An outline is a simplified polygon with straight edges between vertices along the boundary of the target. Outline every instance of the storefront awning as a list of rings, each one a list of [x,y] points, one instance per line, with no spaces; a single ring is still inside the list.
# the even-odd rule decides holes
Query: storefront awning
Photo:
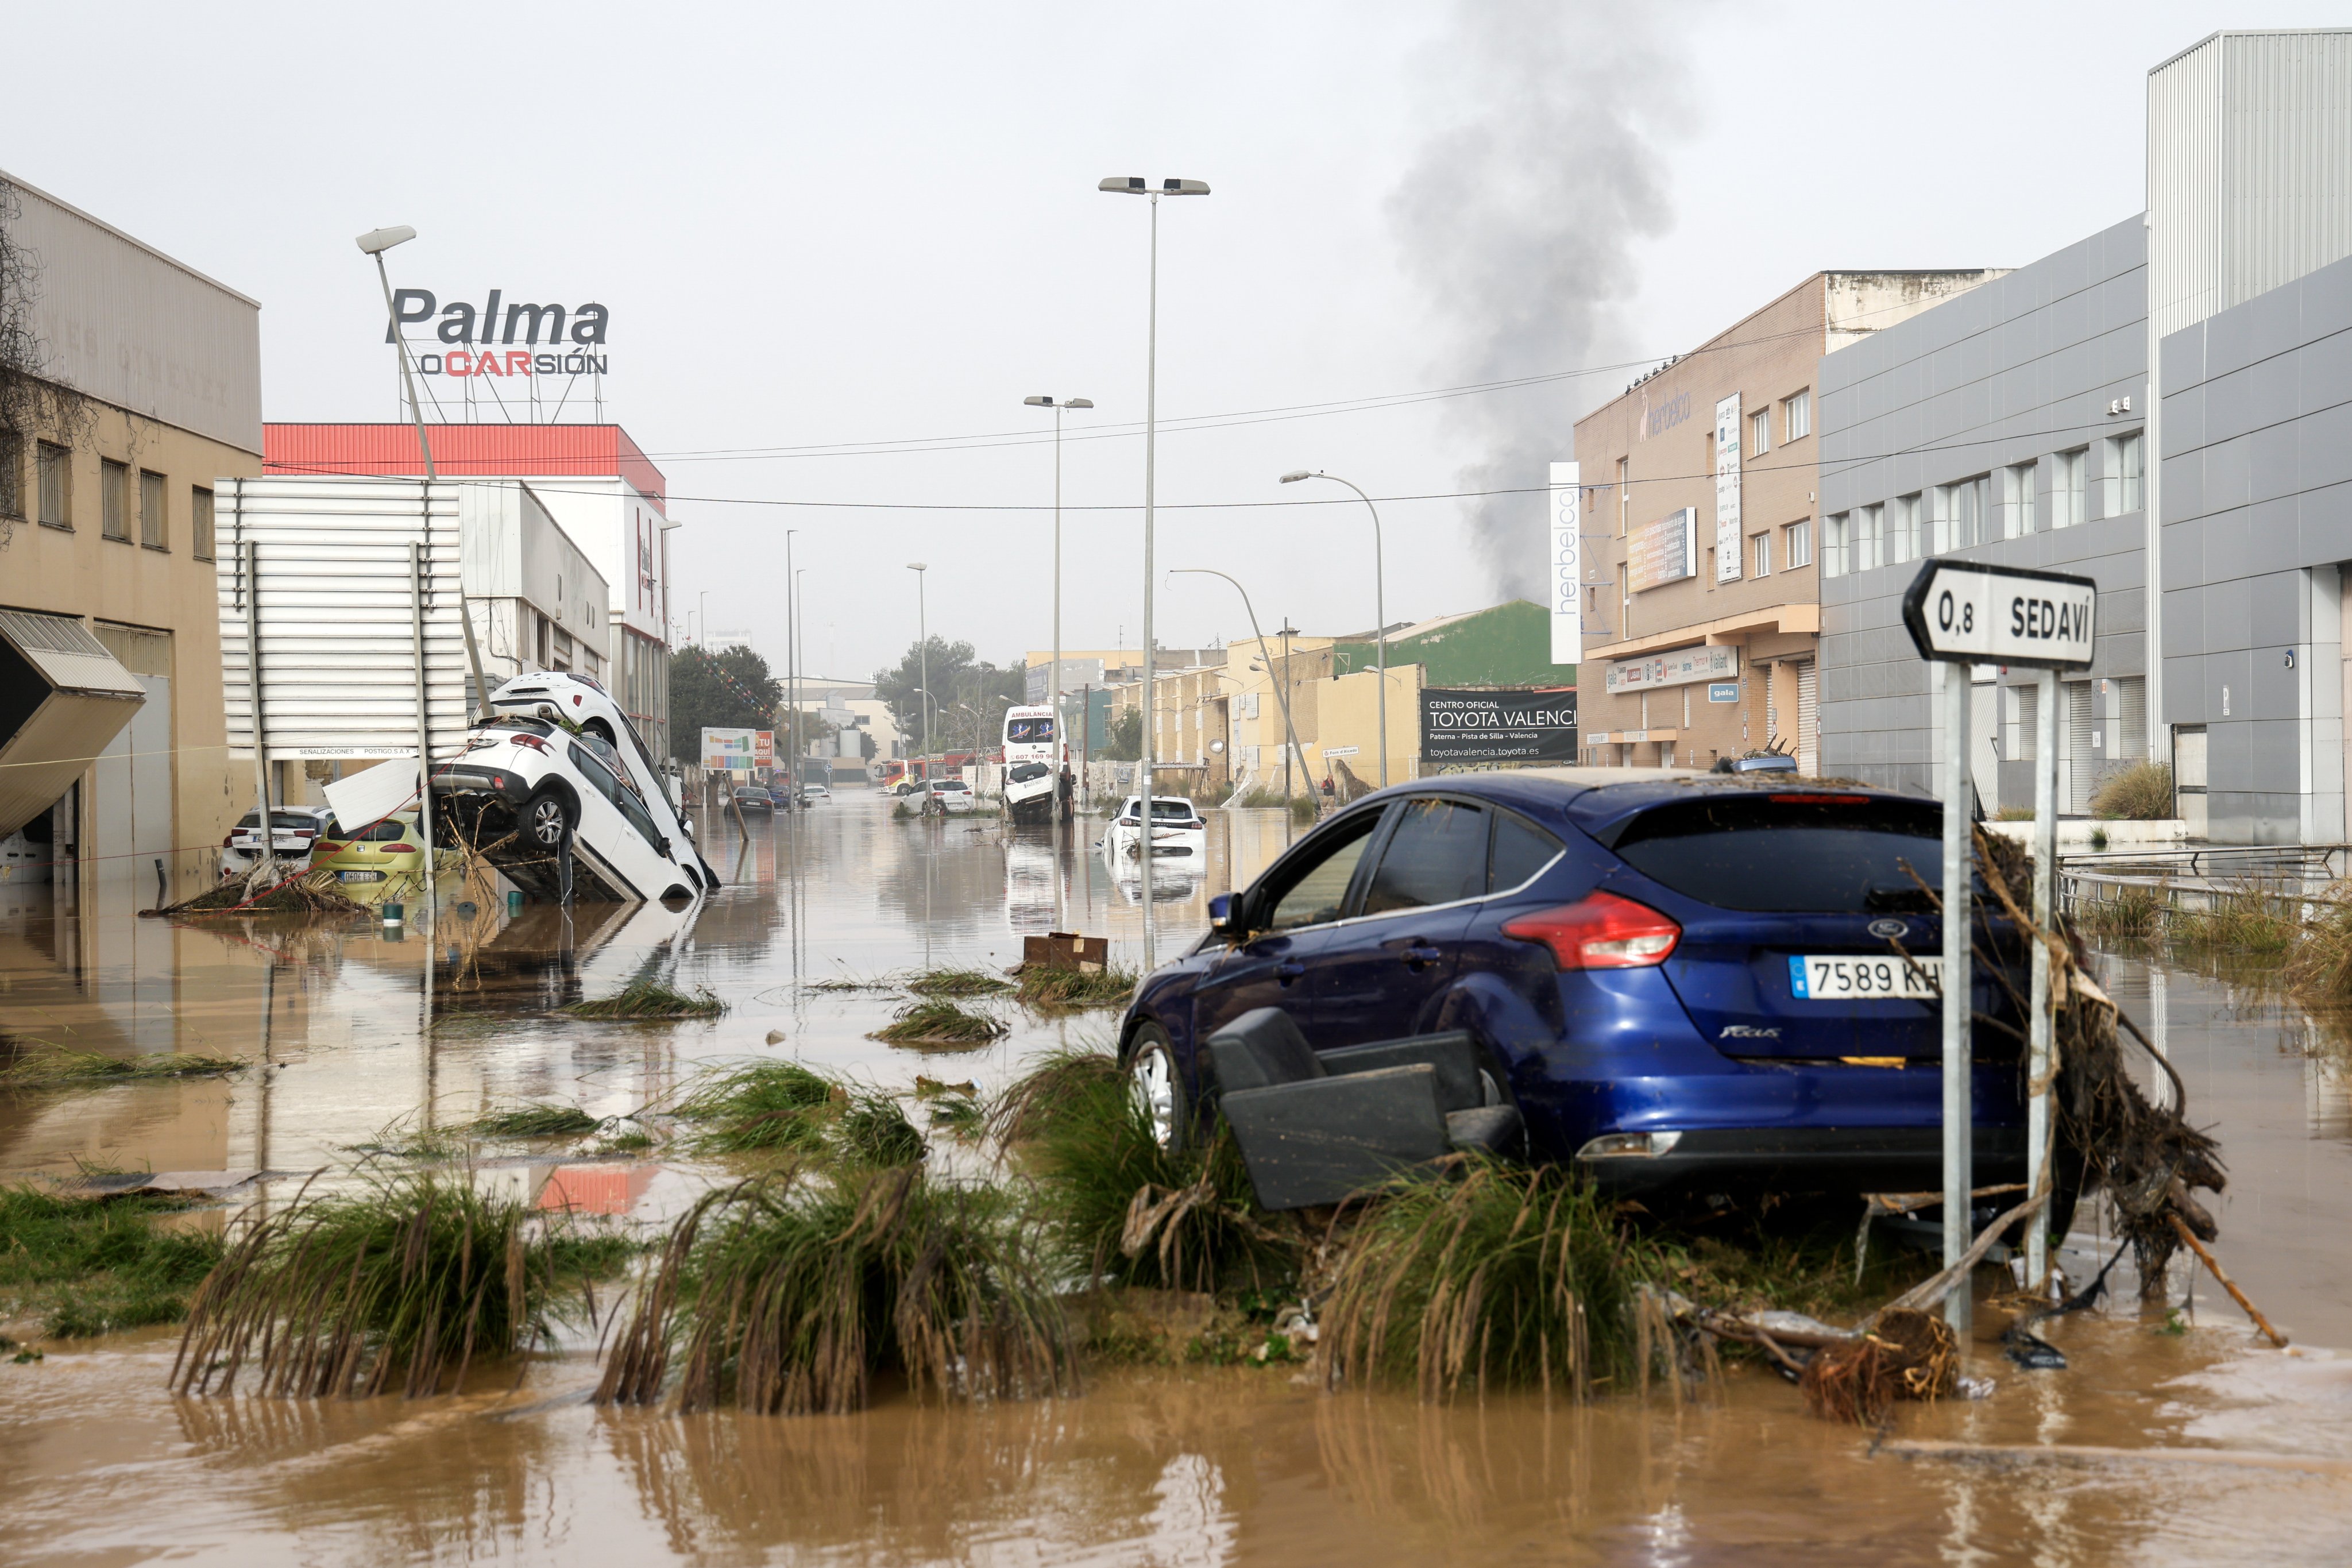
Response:
[[[0,837],[13,834],[57,801],[131,720],[147,697],[143,687],[78,618],[23,610],[0,610]]]

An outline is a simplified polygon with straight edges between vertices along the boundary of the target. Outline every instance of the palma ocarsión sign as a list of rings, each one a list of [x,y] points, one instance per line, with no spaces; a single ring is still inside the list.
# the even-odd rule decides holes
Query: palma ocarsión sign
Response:
[[[455,299],[445,305],[432,290],[403,288],[394,291],[394,322],[387,327],[386,342],[432,322],[431,336],[447,347],[415,354],[419,373],[459,377],[602,374],[606,371],[607,306],[593,301],[572,306],[505,300],[503,290],[493,288],[480,303]]]

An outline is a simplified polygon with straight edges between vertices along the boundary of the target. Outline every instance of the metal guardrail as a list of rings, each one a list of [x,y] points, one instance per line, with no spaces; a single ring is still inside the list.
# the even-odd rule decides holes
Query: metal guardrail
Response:
[[[2061,857],[2057,876],[2060,908],[2071,913],[2084,903],[2112,902],[2135,888],[2148,890],[2171,910],[2207,911],[2230,900],[2253,898],[2310,909],[2340,901],[2330,891],[2352,871],[2352,844],[2199,847],[2170,850],[2125,850]]]

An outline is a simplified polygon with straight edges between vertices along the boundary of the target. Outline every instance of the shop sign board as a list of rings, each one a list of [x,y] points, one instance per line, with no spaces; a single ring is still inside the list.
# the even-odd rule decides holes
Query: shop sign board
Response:
[[[769,769],[774,766],[774,731],[744,728],[722,728],[704,727],[701,731],[702,767],[711,771],[740,772]]]
[[[1717,582],[1720,584],[1739,580],[1742,571],[1741,468],[1741,397],[1736,394],[1718,402],[1716,411],[1715,456]]]
[[[1739,674],[1738,647],[1727,645],[1700,645],[1670,650],[1639,658],[1612,662],[1604,668],[1603,687],[1608,695],[1701,682],[1725,681]],[[1730,698],[1717,699],[1710,690],[1710,700],[1737,700],[1736,681]]]
[[[1739,696],[1739,684],[1737,680],[1709,683],[1707,689],[1707,700],[1711,703],[1722,704],[1736,703]]]
[[[1422,755],[1430,763],[1573,763],[1579,755],[1575,689],[1453,689],[1430,688],[1422,690]]]
[[[1550,559],[1547,566],[1550,580],[1551,664],[1573,666],[1581,660],[1580,592],[1580,464],[1571,461],[1550,463],[1549,482],[1550,522]]]
[[[1643,592],[1696,575],[1695,508],[1685,508],[1634,528],[1628,544],[1629,581],[1633,592]]]

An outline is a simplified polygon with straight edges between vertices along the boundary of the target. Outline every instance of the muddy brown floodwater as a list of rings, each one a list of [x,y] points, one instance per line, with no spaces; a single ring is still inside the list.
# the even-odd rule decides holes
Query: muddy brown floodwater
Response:
[[[1778,1378],[1735,1369],[1718,1396],[1683,1405],[1622,1396],[1580,1408],[1525,1395],[1427,1407],[1401,1394],[1320,1394],[1286,1369],[1100,1370],[1079,1398],[968,1410],[885,1399],[859,1416],[781,1418],[593,1410],[590,1336],[446,1399],[313,1404],[166,1394],[174,1330],[50,1343],[41,1362],[0,1365],[0,1562],[16,1563],[2191,1563],[2352,1561],[2352,1074],[2340,1037],[2259,990],[2107,954],[2098,971],[2169,1056],[2230,1162],[2221,1256],[2296,1348],[2264,1350],[2209,1280],[2175,1273],[2163,1305],[2142,1310],[2129,1279],[2105,1310],[2043,1325],[2071,1366],[2028,1373],[1979,1342],[1969,1370],[1996,1381],[1990,1398],[1899,1407],[1885,1439],[1808,1419]],[[45,888],[0,886],[0,1029],[109,1054],[173,1051],[247,1057],[262,1066],[232,1078],[0,1097],[0,1180],[72,1174],[77,1167],[299,1171],[344,1161],[391,1125],[448,1124],[523,1100],[566,1100],[603,1116],[634,1110],[711,1062],[783,1055],[900,1088],[920,1073],[995,1086],[1043,1047],[1108,1037],[1108,1014],[1047,1021],[1000,1007],[1013,1032],[986,1049],[940,1056],[871,1041],[897,998],[811,985],[941,964],[1004,964],[1053,920],[1058,884],[1076,926],[1138,955],[1136,889],[1081,848],[984,822],[895,823],[878,797],[845,791],[802,826],[705,824],[704,839],[732,884],[690,923],[657,910],[450,913],[433,931],[139,921],[133,888],[60,913]],[[709,1179],[688,1163],[513,1162],[504,1175],[540,1203],[658,1224]],[[1160,887],[1163,956],[1203,930],[1206,897],[1255,873],[1292,832],[1276,813],[1216,816],[1206,862]],[[552,1010],[647,976],[729,1002],[723,1018],[679,1025],[589,1023]],[[2105,1247],[2087,1215],[2065,1255],[2079,1276]]]

